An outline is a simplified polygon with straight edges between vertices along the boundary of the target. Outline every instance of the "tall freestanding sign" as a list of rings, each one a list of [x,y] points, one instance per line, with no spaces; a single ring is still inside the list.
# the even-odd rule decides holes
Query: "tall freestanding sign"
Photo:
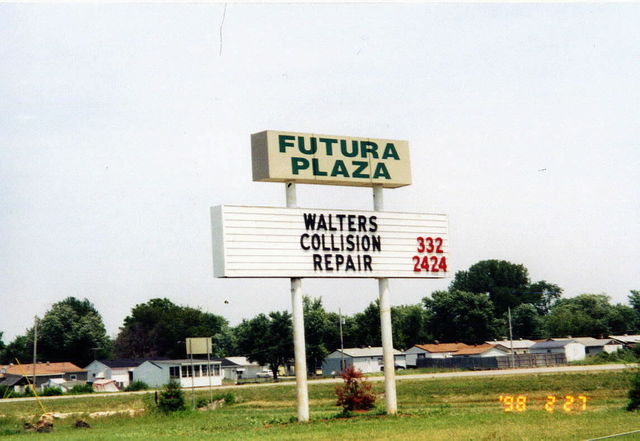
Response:
[[[282,277],[291,279],[292,311],[298,407],[298,421],[305,421],[309,419],[301,278],[378,278],[385,382],[386,412],[392,415],[397,411],[388,278],[441,278],[449,276],[448,216],[440,214],[384,212],[382,188],[395,188],[411,184],[408,142],[399,140],[364,138],[266,130],[251,136],[253,181],[285,182],[287,208],[227,206],[213,207],[211,211],[215,277]],[[373,211],[359,211],[297,208],[295,183],[373,187]]]

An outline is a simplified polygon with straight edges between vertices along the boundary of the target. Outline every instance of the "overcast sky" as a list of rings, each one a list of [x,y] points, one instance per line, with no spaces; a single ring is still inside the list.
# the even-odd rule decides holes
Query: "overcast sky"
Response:
[[[288,279],[213,279],[209,207],[220,204],[284,206],[284,184],[251,182],[250,134],[267,129],[409,140],[414,185],[385,191],[386,210],[450,214],[450,268],[458,272],[483,259],[504,259],[527,266],[533,281],[544,279],[562,286],[568,298],[582,293],[607,293],[616,302],[626,302],[629,289],[639,289],[640,251],[640,4],[227,4],[219,4],[0,4],[0,327],[6,343],[65,296],[86,297],[97,306],[112,337],[133,306],[158,296],[224,316],[233,324],[262,312],[291,309]],[[303,286],[308,295],[321,296],[327,309],[353,314],[378,297],[376,280],[304,280]],[[372,209],[371,189],[298,185],[298,203],[301,207]],[[437,289],[446,288],[450,280],[391,280],[392,304],[414,304]]]

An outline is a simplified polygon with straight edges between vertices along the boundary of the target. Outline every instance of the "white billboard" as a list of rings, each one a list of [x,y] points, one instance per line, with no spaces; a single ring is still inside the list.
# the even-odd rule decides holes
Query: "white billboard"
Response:
[[[217,206],[211,208],[214,266],[214,277],[353,278],[449,278],[448,242],[448,216],[443,214],[429,214],[367,211],[237,206]]]
[[[186,351],[187,355],[212,354],[212,337],[193,337],[191,338],[186,338],[185,345],[186,343]]]

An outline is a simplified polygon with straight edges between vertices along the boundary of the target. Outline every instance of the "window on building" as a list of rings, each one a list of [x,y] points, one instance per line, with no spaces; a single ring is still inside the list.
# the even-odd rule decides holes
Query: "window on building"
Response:
[[[213,367],[213,375],[216,376],[220,376],[220,369],[221,365],[219,364],[214,364]]]
[[[171,368],[170,366],[170,378],[175,379],[180,377],[180,367],[176,366],[172,366]]]
[[[193,366],[194,372],[194,377],[199,377],[201,376],[200,365],[195,365]]]
[[[201,365],[202,376],[208,376],[209,374],[209,372],[208,365],[204,364],[205,365]]]

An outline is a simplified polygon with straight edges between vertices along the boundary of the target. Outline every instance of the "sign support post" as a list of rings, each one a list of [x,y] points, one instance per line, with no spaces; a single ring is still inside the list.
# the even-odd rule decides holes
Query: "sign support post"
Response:
[[[299,422],[309,422],[309,409],[307,379],[306,352],[305,347],[304,322],[302,292],[302,278],[291,278],[292,317],[293,325],[294,354],[295,364],[297,407],[297,417]],[[296,184],[291,182],[285,183],[286,191],[286,204],[287,208],[297,208]]]
[[[193,351],[191,345],[191,340],[189,340],[190,365],[191,371],[192,394],[192,408],[194,409],[196,408],[195,397],[195,382],[194,380],[195,374],[193,358]]]
[[[379,294],[379,302],[381,326],[381,337],[383,350],[385,394],[385,406],[387,414],[395,415],[397,412],[397,403],[395,377],[395,360],[393,347],[392,328],[390,298],[389,284],[387,278],[378,278]],[[382,186],[373,186],[374,211],[384,211],[383,189]]]

